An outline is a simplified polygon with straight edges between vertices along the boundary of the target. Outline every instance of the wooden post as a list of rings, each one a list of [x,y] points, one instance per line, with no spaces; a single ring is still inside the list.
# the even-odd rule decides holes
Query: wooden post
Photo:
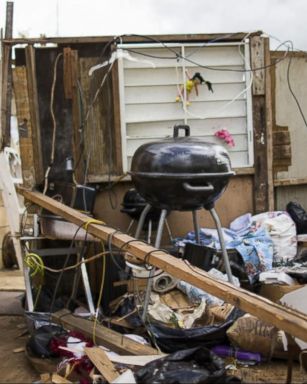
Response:
[[[255,171],[254,180],[254,210],[256,214],[274,209],[273,171],[272,168],[273,157],[272,144],[272,114],[270,68],[265,69],[270,63],[269,41],[259,36],[253,36],[251,39],[251,68],[256,70],[253,73],[253,115]]]
[[[25,198],[46,209],[81,227],[86,225],[88,233],[89,233],[105,241],[109,241],[111,236],[112,244],[117,247],[121,248],[138,258],[170,274],[230,303],[243,310],[254,315],[265,322],[269,323],[286,332],[307,342],[307,315],[298,312],[289,308],[281,306],[255,294],[240,288],[234,286],[227,282],[217,280],[201,269],[186,264],[184,260],[180,260],[173,256],[135,239],[106,225],[90,224],[91,218],[40,193],[27,191],[23,189],[18,189],[18,192],[22,194]]]
[[[11,45],[5,43],[1,40],[2,50],[2,78],[1,87],[2,85],[1,96],[1,149],[7,146],[10,146],[11,135],[10,132],[11,124],[10,126],[11,110],[12,88]],[[13,12],[14,2],[7,2],[6,9],[6,18],[5,35],[5,39],[11,39],[13,36]]]

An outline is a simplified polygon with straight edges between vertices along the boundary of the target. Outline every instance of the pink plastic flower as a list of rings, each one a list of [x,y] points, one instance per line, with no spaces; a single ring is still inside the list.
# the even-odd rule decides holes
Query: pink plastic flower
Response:
[[[220,129],[222,130],[218,130],[214,135],[219,138],[225,141],[227,145],[231,146],[229,147],[234,147],[235,145],[235,144],[234,140],[232,136],[227,129]]]

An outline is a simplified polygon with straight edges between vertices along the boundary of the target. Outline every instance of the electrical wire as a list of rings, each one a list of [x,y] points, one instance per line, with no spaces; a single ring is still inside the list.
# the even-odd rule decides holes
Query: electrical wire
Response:
[[[93,334],[92,336],[94,344],[96,345],[96,329],[98,321],[99,310],[101,305],[103,294],[103,290],[105,282],[106,264],[106,253],[104,244],[101,240],[102,250],[102,255],[103,253],[102,260],[102,275],[100,288],[99,293],[99,295],[96,307],[96,314],[94,319],[93,330]]]
[[[53,165],[55,156],[55,149],[56,137],[57,125],[54,110],[54,98],[55,88],[57,77],[57,68],[59,59],[63,56],[63,53],[59,53],[56,58],[55,61],[54,65],[53,78],[51,90],[50,107],[50,112],[52,120],[53,131],[52,136],[52,142],[51,149],[50,162],[45,173],[44,180],[45,181],[44,186],[43,194],[46,194],[48,187],[48,182],[49,174]]]

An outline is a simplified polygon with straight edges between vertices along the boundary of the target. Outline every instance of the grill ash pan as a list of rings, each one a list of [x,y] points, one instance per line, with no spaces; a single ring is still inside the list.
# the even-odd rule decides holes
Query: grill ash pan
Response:
[[[162,141],[147,143],[139,147],[133,156],[130,174],[137,190],[144,199],[153,206],[161,209],[185,211],[195,210],[201,208],[210,209],[214,206],[214,202],[221,196],[228,184],[230,177],[235,174],[231,169],[231,165],[228,153],[225,148],[219,145],[199,140],[190,136],[190,127],[186,125],[176,125],[174,129],[174,137]],[[179,136],[179,130],[184,130],[186,136]]]

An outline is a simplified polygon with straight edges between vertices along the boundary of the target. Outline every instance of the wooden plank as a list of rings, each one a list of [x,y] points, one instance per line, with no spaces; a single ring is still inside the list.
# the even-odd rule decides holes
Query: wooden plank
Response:
[[[121,129],[120,106],[119,86],[118,69],[118,63],[116,62],[113,66],[111,74],[112,76],[112,86],[113,108],[113,113],[114,135],[114,142],[115,140],[114,146],[115,150],[116,170],[117,173],[120,174],[123,172],[122,155]]]
[[[88,356],[91,361],[107,381],[111,383],[114,380],[118,377],[119,377],[119,374],[110,360],[106,354],[102,349],[98,347],[94,347],[90,348],[86,347],[85,350],[86,355]]]
[[[95,338],[97,343],[106,347],[117,353],[135,355],[152,355],[159,354],[159,351],[147,345],[143,345],[115,331],[101,325],[97,324],[95,332]],[[76,330],[81,332],[88,337],[92,338],[94,330],[94,322],[72,315],[68,310],[64,309],[53,314],[52,315],[52,321],[57,323],[70,330]]]
[[[12,60],[11,56],[12,50],[10,45],[6,44],[2,40],[1,44],[2,56],[2,64],[1,71],[2,69],[1,82],[1,146],[2,150],[5,146],[10,146],[11,136],[10,130],[11,126],[10,122],[11,116],[12,85]],[[11,39],[13,36],[13,15],[14,3],[8,1],[6,4],[6,15],[5,34],[5,38]]]
[[[266,149],[267,171],[267,189],[268,211],[273,211],[275,207],[274,206],[274,196],[273,173],[273,122],[272,109],[271,86],[271,73],[270,68],[271,62],[270,55],[269,38],[263,38],[263,43],[264,65],[266,67],[265,72],[265,79],[264,83],[265,87],[265,104],[266,108],[265,112],[266,116]]]
[[[44,176],[42,150],[41,136],[40,123],[39,108],[37,86],[36,72],[35,55],[35,50],[32,45],[28,45],[25,49],[27,76],[28,92],[30,112],[31,120],[32,134],[32,138],[33,152],[35,153],[34,160],[35,174],[36,184],[42,183]]]
[[[11,75],[10,77],[11,67],[11,49],[9,45],[2,44],[2,71],[1,78],[2,76],[1,97],[1,146],[2,150],[5,146],[10,146],[10,125],[11,103],[11,94],[10,83]]]
[[[85,182],[84,177],[84,153],[83,148],[84,144],[83,135],[81,131],[81,116],[80,99],[81,101],[80,91],[78,85],[80,73],[79,72],[79,59],[77,50],[71,50],[70,54],[71,68],[72,95],[72,117],[73,139],[72,143],[73,153],[73,157],[75,160],[75,176],[77,181],[81,184]]]
[[[156,249],[149,245],[135,239],[112,228],[105,225],[89,224],[87,228],[89,233],[107,242],[112,234],[112,244],[117,247],[124,249],[138,258],[144,260],[172,275],[224,300],[228,303],[232,304],[246,312],[250,313],[262,320],[277,327],[302,340],[307,341],[307,316],[272,302],[253,293],[245,290],[241,288],[235,287],[227,282],[218,281],[202,270],[197,268],[191,267],[181,260],[162,251]],[[84,225],[88,223],[89,217],[40,193],[27,191],[23,189],[18,189],[19,193],[34,203],[80,226]],[[64,321],[66,317],[59,320]]]
[[[265,95],[265,69],[258,69],[256,68],[263,68],[265,64],[264,45],[264,39],[259,36],[255,36],[251,38],[251,68],[256,69],[253,73],[253,84],[252,89],[254,95]]]
[[[65,98],[68,99],[72,99],[73,90],[72,73],[72,65],[71,58],[72,52],[71,48],[67,47],[63,49],[63,74],[64,90]]]
[[[169,42],[180,42],[184,41],[191,42],[204,42],[214,40],[218,40],[219,42],[242,41],[246,36],[248,32],[239,32],[235,33],[229,33],[195,34],[181,34],[159,35],[149,35],[147,38],[142,36],[122,36],[121,39],[123,43],[147,43],[156,41]],[[108,43],[115,38],[111,36],[65,37],[48,37],[44,36],[40,38],[6,38],[4,42],[11,45],[20,44],[36,44],[34,43],[45,45],[49,43],[62,44],[87,44]],[[262,34],[261,30],[251,34],[250,36],[256,36]]]
[[[28,92],[27,74],[25,65],[13,68],[13,84],[16,106],[17,119],[19,131],[19,140],[20,156],[22,160],[21,167],[22,165],[23,184],[25,188],[34,188],[36,182],[33,145],[32,136],[32,125]]]
[[[274,185],[275,187],[284,186],[292,186],[303,185],[307,185],[307,178],[285,178],[281,179],[275,179],[274,181]]]
[[[266,137],[265,104],[265,100],[264,96],[253,96],[253,115],[254,137],[254,166],[255,170],[254,179],[254,209],[255,213],[259,213],[268,211],[268,187],[267,183],[268,177],[267,158],[266,143]]]

